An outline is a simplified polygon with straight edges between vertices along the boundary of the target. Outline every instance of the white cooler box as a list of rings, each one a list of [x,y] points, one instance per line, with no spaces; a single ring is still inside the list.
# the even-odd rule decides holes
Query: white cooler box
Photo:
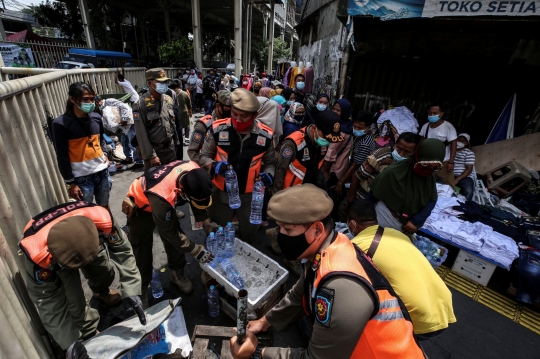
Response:
[[[248,292],[248,309],[255,311],[269,298],[277,291],[280,290],[281,285],[286,282],[289,272],[273,260],[250,245],[237,238],[235,240],[235,256],[231,258],[232,262],[243,279],[245,284],[245,288]],[[239,289],[234,286],[227,280],[226,276],[220,267],[215,269],[208,264],[202,264],[202,269],[215,279],[219,284],[223,285],[228,294],[237,298]]]

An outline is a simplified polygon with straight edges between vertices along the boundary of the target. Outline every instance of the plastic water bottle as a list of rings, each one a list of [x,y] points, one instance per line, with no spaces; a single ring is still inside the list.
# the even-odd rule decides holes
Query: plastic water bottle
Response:
[[[208,305],[208,311],[210,316],[212,317],[216,317],[220,314],[219,299],[219,293],[217,289],[212,285],[209,289],[207,293]]]
[[[217,239],[215,236],[214,232],[210,232],[206,240],[206,246],[208,250],[215,257],[217,253]]]
[[[253,188],[251,206],[250,223],[255,224],[260,224],[262,221],[262,210],[264,202],[265,187],[262,181],[257,181]]]
[[[238,183],[236,174],[231,165],[230,168],[225,174],[225,178],[226,188],[228,195],[229,201],[229,205],[231,209],[238,209],[241,205],[241,200],[240,202]]]
[[[244,282],[242,278],[234,266],[231,260],[227,258],[228,259],[223,259],[221,262],[221,266],[224,271],[225,271],[228,281],[232,284],[237,288],[239,289],[243,289],[244,287]]]
[[[225,233],[223,227],[219,227],[215,235],[217,247],[217,251],[215,255],[216,258],[221,258],[224,256],[225,246],[225,241],[226,241],[225,237]]]
[[[160,273],[157,269],[153,268],[152,275],[152,277],[150,285],[152,293],[152,296],[157,299],[158,298],[162,297],[164,293],[161,282]]]
[[[227,226],[225,228],[225,248],[224,253],[222,257],[225,258],[229,258],[233,256],[234,256],[235,250],[234,246],[235,240],[235,229],[231,222],[228,222]]]

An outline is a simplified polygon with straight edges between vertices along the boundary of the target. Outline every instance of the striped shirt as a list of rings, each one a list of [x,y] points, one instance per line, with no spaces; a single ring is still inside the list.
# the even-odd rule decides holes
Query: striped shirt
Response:
[[[353,152],[351,157],[352,161],[358,165],[362,165],[367,157],[371,154],[375,148],[375,142],[373,136],[369,134],[367,134],[354,140]]]
[[[474,165],[475,161],[475,157],[474,153],[470,150],[466,148],[456,151],[454,162],[454,176],[457,177],[461,175],[466,169],[466,165]],[[476,175],[473,167],[473,171],[467,176],[476,181]]]

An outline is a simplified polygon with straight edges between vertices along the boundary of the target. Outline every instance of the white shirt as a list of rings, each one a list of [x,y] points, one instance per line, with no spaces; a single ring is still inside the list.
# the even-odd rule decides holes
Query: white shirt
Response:
[[[196,86],[196,92],[197,94],[201,94],[203,93],[202,84],[202,79],[197,79]]]
[[[123,82],[119,81],[118,82],[119,85],[123,88],[126,93],[131,93],[132,95],[130,99],[130,102],[135,102],[139,100],[139,96],[137,92],[133,87],[130,82],[126,79],[125,78]]]
[[[429,128],[428,134],[427,138],[431,138],[438,139],[443,142],[447,141],[450,142],[457,139],[457,135],[456,131],[454,127],[450,122],[444,121],[441,125],[436,128]],[[450,143],[446,148],[446,152],[445,157],[443,162],[450,160]],[[419,135],[425,137],[426,130],[429,123],[426,123],[422,128]]]

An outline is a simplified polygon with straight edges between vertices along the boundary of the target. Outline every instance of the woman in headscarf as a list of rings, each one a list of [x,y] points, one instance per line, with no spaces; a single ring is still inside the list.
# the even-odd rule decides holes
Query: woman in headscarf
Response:
[[[414,154],[410,158],[395,163],[389,166],[374,179],[369,186],[371,190],[367,198],[377,203],[375,207],[379,225],[386,228],[393,228],[406,234],[411,235],[421,228],[435,206],[437,198],[436,182],[434,172],[441,169],[445,154],[445,144],[437,139],[425,139],[417,147]]]
[[[269,94],[269,98],[273,98],[274,96],[281,95],[283,90],[281,89],[274,90],[272,88]]]
[[[264,87],[259,90],[259,96],[267,98],[268,98],[272,97],[270,95],[271,91],[274,91],[270,88],[268,87]]]
[[[305,110],[303,104],[298,103],[294,102],[289,108],[287,112],[284,117],[283,132],[284,137],[288,136],[292,133],[298,130],[302,127],[302,122],[304,118],[305,114]]]
[[[351,119],[352,112],[353,110],[352,106],[348,100],[344,98],[341,98],[336,101],[331,109],[340,116],[341,120],[341,132],[352,134],[353,129],[353,125]]]
[[[272,96],[271,99],[279,104],[281,122],[284,123],[285,107],[286,101],[284,97],[280,95],[274,95],[276,96]]]
[[[274,143],[277,144],[277,141],[283,133],[283,129],[281,119],[281,106],[278,102],[274,101],[262,96],[258,96],[257,98],[261,106],[258,112],[257,119],[269,127],[273,130]]]
[[[330,99],[329,95],[322,93],[324,94],[319,94],[317,97],[317,101],[316,106],[309,111],[306,115],[304,121],[303,126],[306,126],[314,123],[316,115],[321,112],[327,109],[328,109],[328,104],[330,103]]]

